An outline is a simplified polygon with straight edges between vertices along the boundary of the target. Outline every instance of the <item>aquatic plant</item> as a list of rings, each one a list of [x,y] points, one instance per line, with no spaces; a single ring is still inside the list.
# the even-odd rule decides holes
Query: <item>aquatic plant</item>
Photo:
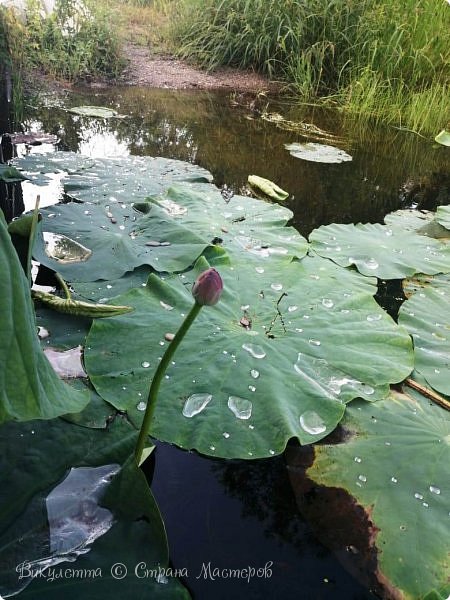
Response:
[[[307,240],[287,224],[293,214],[283,206],[237,195],[225,199],[202,168],[178,162],[130,157],[119,168],[115,160],[92,161],[66,153],[39,156],[39,175],[32,155],[14,162],[22,174],[44,183],[46,175],[64,167],[66,191],[76,202],[43,208],[33,254],[55,272],[62,270],[75,299],[134,307],[133,312],[92,320],[52,315],[38,306],[38,322],[48,330],[43,344],[58,347],[84,346],[84,365],[90,382],[70,382],[85,389],[91,400],[86,408],[59,421],[3,425],[5,448],[0,455],[7,462],[17,456],[19,473],[27,466],[34,473],[32,490],[25,494],[23,479],[15,477],[16,469],[3,469],[9,479],[4,488],[5,539],[13,540],[15,550],[1,557],[7,573],[16,576],[12,562],[32,546],[33,533],[24,545],[21,528],[43,496],[40,477],[46,490],[56,487],[67,465],[109,466],[116,475],[104,498],[119,521],[94,543],[103,561],[109,559],[131,529],[146,538],[153,564],[168,565],[167,542],[159,513],[138,465],[152,448],[145,448],[148,435],[217,458],[265,459],[284,452],[293,437],[304,447],[312,444],[318,461],[307,473],[312,486],[340,488],[350,507],[362,517],[375,589],[384,597],[415,598],[444,589],[448,576],[444,545],[449,524],[444,504],[448,494],[449,381],[447,328],[450,262],[448,239],[450,208],[442,205],[435,213],[394,214],[386,216],[386,225],[329,225],[313,231]],[[30,303],[28,286],[3,227],[2,242],[9,274],[0,301],[6,324],[19,319],[8,302],[18,283]],[[374,300],[380,278],[402,278],[408,298],[400,310],[399,325]],[[81,260],[62,262],[46,248],[47,234],[69,236],[75,229],[86,251]],[[174,360],[173,352],[193,318],[198,320],[182,342],[189,362]],[[159,593],[168,598],[186,597],[186,592],[175,579]],[[26,338],[41,362],[28,306]],[[343,544],[358,555],[351,527],[342,527]],[[98,553],[87,553],[77,559],[77,565],[94,566]],[[148,417],[134,456],[130,456],[146,409]],[[32,455],[21,441],[21,433],[28,440],[39,432]],[[189,234],[196,239],[174,252],[175,243]],[[19,355],[20,363],[10,365],[12,378],[26,362]],[[104,278],[94,254],[103,254],[105,259]],[[6,404],[16,391],[10,385],[2,403]],[[331,445],[328,434],[341,435],[339,444]],[[38,408],[32,415],[46,420],[49,415]],[[419,543],[428,549],[426,558],[418,556]],[[214,310],[200,311],[200,303],[214,304]],[[20,591],[9,582],[2,594]],[[23,335],[9,327],[6,338]],[[22,499],[18,504],[10,500],[14,493]],[[160,382],[160,400],[154,403]],[[70,399],[63,391],[60,403]]]
[[[144,416],[140,430],[135,452],[136,463],[140,465],[147,456],[144,450],[146,441],[151,429],[152,421],[156,406],[160,384],[178,347],[196,318],[199,314],[202,307],[215,305],[218,301],[222,293],[223,287],[223,282],[218,272],[214,268],[210,268],[199,274],[192,288],[192,295],[195,301],[175,335],[165,336],[169,344],[157,367],[152,379]]]

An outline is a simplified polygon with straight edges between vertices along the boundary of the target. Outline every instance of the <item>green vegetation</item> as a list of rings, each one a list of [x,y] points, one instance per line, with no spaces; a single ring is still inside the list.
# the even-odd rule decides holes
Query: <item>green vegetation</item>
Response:
[[[45,73],[71,81],[75,81],[92,76],[114,77],[120,72],[122,65],[120,54],[119,41],[114,33],[110,15],[106,5],[100,5],[89,2],[82,4],[76,0],[57,0],[54,12],[47,16],[43,15],[41,6],[38,0],[29,0],[27,8],[27,22],[22,22],[11,10],[0,11],[0,23],[5,32],[8,49],[17,77],[25,70],[36,68],[42,69]]]
[[[182,57],[193,59],[210,70],[224,64],[255,69],[283,81],[304,100],[310,102],[319,99],[340,106],[353,113],[377,118],[389,123],[419,131],[430,132],[446,125],[450,110],[448,70],[450,61],[450,8],[446,2],[431,0],[410,0],[400,3],[374,0],[325,2],[321,0],[226,0],[178,0],[178,10],[182,13],[173,26],[172,35]]]

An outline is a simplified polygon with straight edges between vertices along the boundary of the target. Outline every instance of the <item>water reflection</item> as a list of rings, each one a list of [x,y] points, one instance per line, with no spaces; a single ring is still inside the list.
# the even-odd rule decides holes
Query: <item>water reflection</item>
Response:
[[[388,211],[421,203],[423,195],[428,208],[450,201],[447,150],[409,132],[379,127],[359,128],[335,112],[308,107],[301,108],[273,100],[263,109],[281,113],[289,121],[312,123],[344,141],[343,148],[353,156],[353,161],[341,164],[310,163],[291,156],[283,145],[307,140],[299,131],[287,131],[274,122],[263,119],[253,103],[238,105],[226,94],[218,92],[171,91],[140,88],[113,88],[94,93],[90,90],[75,93],[66,101],[66,105],[96,104],[110,107],[126,115],[125,119],[102,120],[76,116],[56,107],[37,109],[33,117],[45,131],[60,135],[62,147],[92,156],[148,155],[175,158],[199,164],[211,171],[218,186],[226,185],[234,191],[243,191],[249,174],[259,175],[274,181],[291,194],[287,204],[295,213],[294,223],[303,234],[320,225],[335,222],[379,222]]]

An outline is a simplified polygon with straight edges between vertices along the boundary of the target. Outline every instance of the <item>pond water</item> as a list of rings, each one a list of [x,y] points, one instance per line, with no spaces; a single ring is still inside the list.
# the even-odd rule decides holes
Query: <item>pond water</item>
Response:
[[[286,102],[258,99],[256,110],[251,100],[218,92],[151,90],[143,88],[114,88],[94,92],[88,90],[70,94],[66,99],[51,97],[46,108],[32,110],[23,127],[30,129],[40,129],[58,135],[62,149],[77,151],[90,156],[150,155],[180,159],[201,165],[213,174],[216,185],[225,186],[234,192],[245,191],[248,174],[258,175],[273,181],[290,194],[286,204],[294,213],[294,225],[304,236],[320,225],[335,222],[381,222],[385,214],[399,208],[412,207],[430,209],[450,201],[450,175],[447,149],[410,132],[371,126],[363,128],[330,111],[294,106]],[[340,164],[326,164],[309,162],[291,156],[284,144],[311,141],[338,146],[353,157],[353,161]],[[102,120],[68,114],[63,108],[79,105],[97,105],[111,107],[127,118]],[[308,137],[285,129],[287,122],[311,124],[334,136],[331,140]],[[266,121],[260,116],[264,114],[283,114],[284,123]]]
[[[294,213],[294,224],[304,236],[319,225],[335,222],[382,222],[385,214],[399,208],[411,207],[430,209],[449,202],[448,151],[410,132],[372,127],[362,130],[335,113],[293,106],[281,100],[254,99],[215,92],[168,91],[133,88],[114,88],[102,90],[77,90],[66,96],[48,96],[43,106],[30,108],[23,128],[27,130],[41,130],[58,135],[61,148],[96,157],[107,156],[146,155],[174,158],[199,164],[213,174],[215,183],[227,193],[247,193],[247,178],[251,173],[273,180],[290,194],[286,204]],[[347,573],[333,555],[315,538],[311,528],[298,512],[283,457],[257,461],[219,461],[182,451],[166,444],[158,444],[152,474],[152,486],[167,528],[173,568],[187,569],[189,576],[183,580],[196,600],[221,600],[227,598],[305,600],[326,599],[367,600],[375,597]],[[337,146],[351,155],[354,160],[340,164],[324,164],[304,161],[290,155],[284,144],[313,141]],[[259,568],[269,565],[271,576],[252,580],[212,578],[208,566],[229,569]],[[80,105],[96,105],[114,108],[126,118],[103,120],[70,114],[64,109]],[[335,137],[319,140],[291,130],[293,121],[311,123]],[[285,122],[264,120],[262,114],[282,114]],[[56,182],[53,192],[56,201],[60,190]]]

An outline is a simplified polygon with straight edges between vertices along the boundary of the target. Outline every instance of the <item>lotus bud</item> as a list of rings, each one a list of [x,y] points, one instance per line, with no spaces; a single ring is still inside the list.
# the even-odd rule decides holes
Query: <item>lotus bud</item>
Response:
[[[213,268],[209,268],[209,269],[200,274],[194,284],[192,290],[192,294],[197,304],[202,306],[205,305],[215,305],[218,301],[221,295],[223,288],[223,282],[218,272]]]

